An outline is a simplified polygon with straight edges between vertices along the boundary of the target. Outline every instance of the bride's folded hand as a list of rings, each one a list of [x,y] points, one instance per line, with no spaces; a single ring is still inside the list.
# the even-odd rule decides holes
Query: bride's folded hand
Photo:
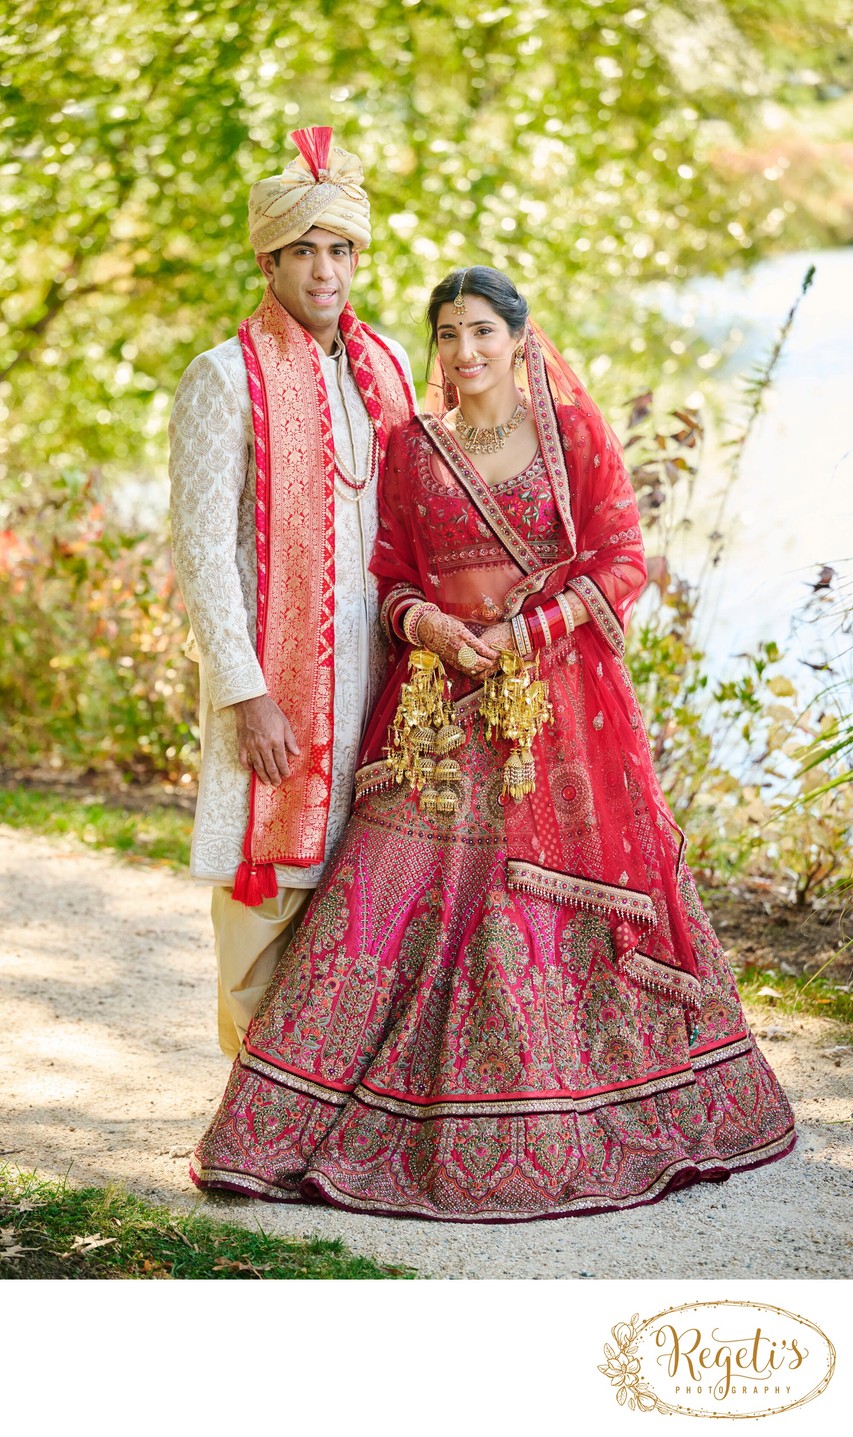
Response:
[[[509,622],[502,622],[487,628],[480,636],[481,642],[488,644],[495,652],[496,656],[490,671],[497,669],[500,652],[515,651],[516,646],[513,631]]]
[[[480,676],[490,671],[498,660],[498,650],[481,636],[473,634],[462,621],[436,609],[427,611],[417,623],[417,642],[437,655],[445,665],[467,674]]]

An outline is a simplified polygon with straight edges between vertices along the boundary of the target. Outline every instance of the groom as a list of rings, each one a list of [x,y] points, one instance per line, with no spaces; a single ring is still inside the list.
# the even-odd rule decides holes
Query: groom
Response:
[[[200,662],[201,777],[191,856],[191,874],[213,884],[212,913],[219,973],[219,1042],[227,1056],[234,1058],[258,1003],[348,817],[359,741],[383,667],[375,582],[368,569],[377,527],[377,485],[390,431],[413,413],[413,386],[406,352],[359,322],[347,300],[359,251],[370,242],[369,206],[359,160],[331,144],[331,129],[315,127],[292,134],[299,153],[280,175],[253,184],[249,198],[249,238],[268,286],[260,305],[234,337],[195,358],[179,382],[170,427],[174,565],[192,626],[188,652]]]

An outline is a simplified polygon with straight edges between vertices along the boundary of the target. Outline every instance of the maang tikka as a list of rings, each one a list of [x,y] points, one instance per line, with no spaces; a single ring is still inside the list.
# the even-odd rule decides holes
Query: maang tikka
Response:
[[[466,312],[466,303],[463,291],[464,282],[468,272],[466,269],[462,274],[460,281],[459,289],[456,296],[453,301],[453,306],[456,313],[459,317]]]

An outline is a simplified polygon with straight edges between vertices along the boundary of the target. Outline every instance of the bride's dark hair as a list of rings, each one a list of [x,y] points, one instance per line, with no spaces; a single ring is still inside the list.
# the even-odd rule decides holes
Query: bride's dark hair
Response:
[[[511,334],[518,334],[523,330],[529,315],[529,305],[509,278],[501,272],[488,266],[476,265],[469,268],[454,270],[435,286],[430,296],[426,314],[430,332],[430,339],[427,369],[430,370],[437,342],[438,315],[443,305],[453,301],[461,294],[482,297],[506,323]]]

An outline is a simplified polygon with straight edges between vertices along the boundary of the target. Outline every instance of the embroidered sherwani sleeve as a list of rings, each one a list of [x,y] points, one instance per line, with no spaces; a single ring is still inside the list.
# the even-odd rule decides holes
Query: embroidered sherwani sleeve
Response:
[[[173,562],[205,670],[213,708],[217,710],[268,691],[256,654],[237,562],[238,526],[241,496],[248,474],[248,449],[239,399],[229,378],[211,356],[204,354],[194,360],[179,383],[170,424],[170,461]]]

